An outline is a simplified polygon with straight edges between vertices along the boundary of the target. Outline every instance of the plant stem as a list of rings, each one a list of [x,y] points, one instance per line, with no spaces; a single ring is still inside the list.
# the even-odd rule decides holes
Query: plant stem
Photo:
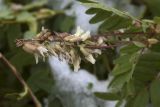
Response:
[[[97,45],[93,46],[95,45],[91,45],[89,46],[85,46],[85,48],[96,49],[103,49],[110,48],[117,47],[117,45],[103,45],[95,46]]]
[[[92,36],[95,37],[102,37],[113,36],[117,36],[120,35],[118,36],[125,35],[152,35],[156,33],[154,32],[107,32],[105,33]]]
[[[0,55],[0,60],[1,58],[5,65],[6,65],[10,68],[12,72],[20,82],[23,86],[25,88],[26,87],[28,92],[30,95],[32,99],[35,104],[36,107],[42,107],[41,104],[36,97],[30,88],[25,81],[21,75],[16,69],[5,57],[1,52]]]

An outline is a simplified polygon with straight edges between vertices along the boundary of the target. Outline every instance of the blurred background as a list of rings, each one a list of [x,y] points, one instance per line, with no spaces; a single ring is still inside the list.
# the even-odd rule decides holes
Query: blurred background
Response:
[[[17,69],[21,73],[23,77],[27,82],[37,97],[40,101],[45,103],[45,99],[52,94],[53,88],[56,83],[52,75],[52,70],[49,66],[47,62],[40,61],[40,63],[36,64],[33,56],[25,52],[21,49],[16,47],[15,42],[16,38],[32,38],[36,34],[41,31],[42,26],[53,31],[62,32],[66,32],[73,33],[78,25],[85,30],[90,30],[91,34],[95,34],[99,33],[98,28],[99,24],[90,24],[89,21],[92,16],[84,14],[88,7],[85,7],[75,0],[0,0],[0,50],[4,55]],[[19,100],[17,98],[20,92],[22,92],[23,88],[22,86],[12,73],[11,73],[9,68],[0,62],[0,107],[35,107],[29,95],[26,96]],[[160,16],[160,0],[97,0],[104,4],[127,12],[140,19],[143,18],[147,19],[151,19],[155,16]],[[107,49],[97,60],[95,66],[87,62],[82,62],[81,68],[86,70],[98,78],[98,80],[106,80],[110,71],[112,70],[113,66],[113,61],[116,56],[116,52],[110,49]],[[62,107],[63,103],[56,99],[55,100],[50,107]]]

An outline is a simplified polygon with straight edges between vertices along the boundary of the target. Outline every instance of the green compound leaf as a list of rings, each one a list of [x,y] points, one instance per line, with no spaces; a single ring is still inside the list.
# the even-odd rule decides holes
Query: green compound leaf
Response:
[[[159,99],[160,93],[160,80],[157,79],[153,81],[150,87],[151,103],[152,102],[153,107],[160,107],[160,97]]]
[[[95,92],[94,95],[99,98],[105,100],[112,100],[110,101],[119,100],[121,98],[119,94],[117,93],[113,93],[99,92]]]
[[[136,97],[134,102],[134,106],[132,107],[146,107],[149,101],[149,94],[147,90],[148,89],[143,89]]]

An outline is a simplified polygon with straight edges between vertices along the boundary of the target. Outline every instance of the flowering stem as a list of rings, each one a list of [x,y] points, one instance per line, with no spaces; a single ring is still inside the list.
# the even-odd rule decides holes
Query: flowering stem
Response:
[[[117,45],[103,45],[95,46],[91,45],[89,46],[85,46],[85,48],[96,49],[103,49],[110,48],[117,47]]]
[[[113,36],[120,35],[118,36],[125,35],[153,35],[158,33],[155,32],[107,32],[105,33],[92,36],[95,38],[98,37],[102,37]]]

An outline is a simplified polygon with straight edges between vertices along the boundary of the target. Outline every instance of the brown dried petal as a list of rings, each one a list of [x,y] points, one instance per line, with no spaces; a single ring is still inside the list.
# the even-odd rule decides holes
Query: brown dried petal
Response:
[[[37,48],[37,46],[33,44],[29,43],[24,43],[23,48],[26,52],[33,54],[36,52]]]

